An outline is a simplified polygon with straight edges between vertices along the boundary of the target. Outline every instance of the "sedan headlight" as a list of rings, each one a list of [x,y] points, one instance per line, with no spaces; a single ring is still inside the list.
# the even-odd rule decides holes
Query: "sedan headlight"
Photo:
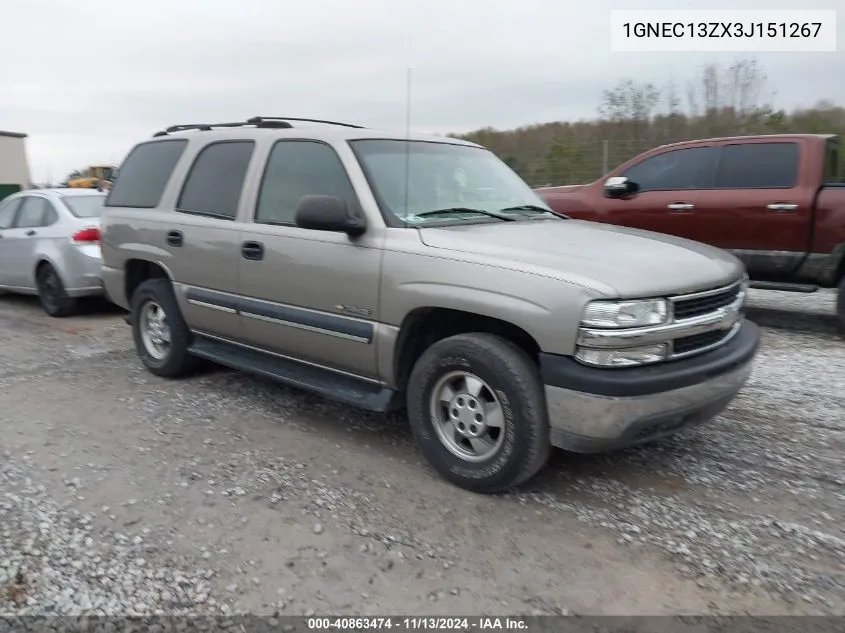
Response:
[[[587,305],[582,321],[582,325],[591,327],[604,328],[618,328],[639,327],[664,324],[668,319],[669,311],[667,300],[661,299],[654,299],[652,300],[617,301],[593,301]]]

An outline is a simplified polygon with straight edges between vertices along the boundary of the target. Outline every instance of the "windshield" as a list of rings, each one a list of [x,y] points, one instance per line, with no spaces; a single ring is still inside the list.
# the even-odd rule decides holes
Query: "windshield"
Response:
[[[104,206],[105,196],[100,195],[92,196],[63,196],[63,202],[75,217],[80,218],[99,218]]]
[[[401,223],[420,225],[435,223],[475,221],[500,222],[504,219],[529,219],[555,217],[548,207],[526,183],[492,152],[477,147],[437,142],[369,139],[350,142],[383,209]]]

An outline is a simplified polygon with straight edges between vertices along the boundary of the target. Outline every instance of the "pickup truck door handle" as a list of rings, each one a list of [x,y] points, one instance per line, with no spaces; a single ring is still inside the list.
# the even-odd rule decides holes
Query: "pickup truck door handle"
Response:
[[[27,236],[32,236],[36,235],[36,231],[31,229],[24,234]]]
[[[263,259],[264,251],[264,247],[261,242],[253,241],[247,241],[242,243],[242,255],[245,259],[254,260],[259,260]]]
[[[178,247],[183,245],[184,237],[182,232],[177,230],[172,230],[167,233],[166,241],[168,245],[174,246]]]
[[[791,211],[797,209],[799,205],[791,203],[775,203],[767,205],[767,209],[774,211],[781,211],[779,212]]]
[[[688,211],[694,209],[694,205],[687,203],[673,203],[666,206],[671,211],[679,212],[680,211]]]

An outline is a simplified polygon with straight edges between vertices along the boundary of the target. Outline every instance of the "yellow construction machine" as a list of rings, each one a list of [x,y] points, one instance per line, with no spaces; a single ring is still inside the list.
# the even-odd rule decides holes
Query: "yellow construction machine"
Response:
[[[108,189],[112,183],[116,170],[116,166],[102,165],[88,166],[82,173],[76,174],[68,180],[67,186],[73,188],[97,188]]]

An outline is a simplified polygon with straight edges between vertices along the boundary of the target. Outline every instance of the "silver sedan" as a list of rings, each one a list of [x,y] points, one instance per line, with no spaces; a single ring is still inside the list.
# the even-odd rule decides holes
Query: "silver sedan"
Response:
[[[54,317],[66,316],[74,312],[79,298],[104,294],[101,282],[100,218],[106,194],[92,189],[42,189],[21,191],[0,201],[0,295],[4,291],[37,295],[45,312]]]

